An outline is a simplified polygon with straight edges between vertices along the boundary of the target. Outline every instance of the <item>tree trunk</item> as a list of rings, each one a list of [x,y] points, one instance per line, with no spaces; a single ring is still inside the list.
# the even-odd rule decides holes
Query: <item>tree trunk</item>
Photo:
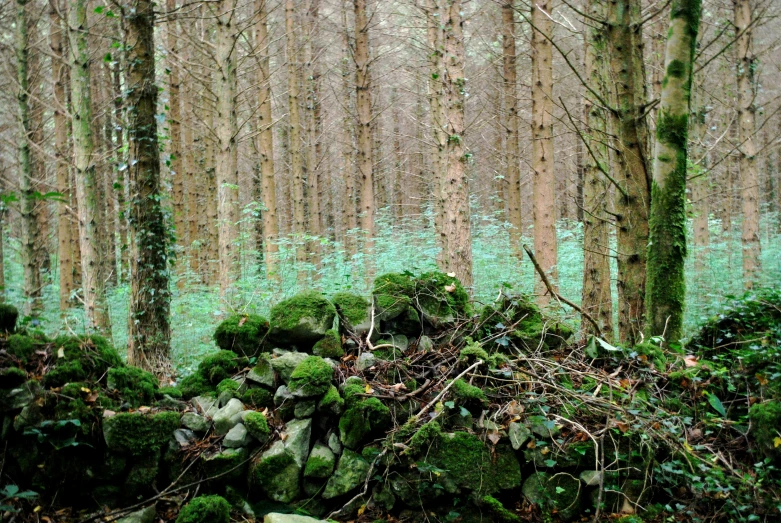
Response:
[[[690,140],[693,160],[699,162],[698,167],[694,169],[694,179],[690,181],[691,189],[691,202],[694,216],[693,221],[693,240],[696,250],[695,273],[699,279],[705,279],[705,262],[710,241],[709,224],[709,174],[703,174],[708,168],[708,148],[705,142],[707,134],[708,111],[702,101],[698,99],[695,110],[691,113],[694,120],[692,127],[694,137]],[[695,89],[695,99],[702,97],[696,95],[702,89]]]
[[[356,67],[355,74],[357,130],[357,163],[361,205],[360,226],[365,237],[364,252],[368,263],[372,260],[372,251],[374,232],[374,195],[372,97],[372,84],[370,70],[369,41],[369,25],[366,10],[367,0],[354,0],[354,24],[355,44],[354,59]]]
[[[617,196],[615,207],[617,227],[617,282],[619,301],[619,340],[632,345],[640,338],[643,323],[646,271],[646,255],[648,240],[648,221],[650,201],[650,186],[647,147],[647,123],[642,114],[646,98],[644,92],[644,67],[640,29],[637,25],[640,18],[640,0],[616,0],[607,3],[608,31],[607,46],[610,59],[611,78],[608,83],[613,88],[610,130],[615,135]]]
[[[100,229],[98,221],[100,199],[99,181],[96,171],[95,163],[96,159],[92,127],[93,115],[90,91],[91,82],[90,65],[90,52],[87,39],[88,32],[86,6],[85,0],[74,0],[70,4],[69,28],[70,40],[69,52],[70,56],[73,124],[72,130],[75,158],[74,165],[79,216],[79,231],[82,273],[81,275],[84,306],[89,329],[105,332],[109,330],[109,319],[106,304],[105,288],[106,280],[100,254],[101,244]]]
[[[184,185],[184,178],[185,172],[183,164],[182,143],[182,118],[180,92],[180,80],[179,67],[175,62],[179,51],[177,43],[180,38],[176,31],[178,23],[174,13],[176,9],[176,0],[166,0],[166,8],[169,13],[166,34],[168,50],[167,70],[168,74],[168,121],[170,136],[168,166],[172,183],[172,211],[177,244],[180,253],[183,253],[186,243],[186,225]],[[180,278],[179,283],[180,289],[184,284],[184,280]]]
[[[442,196],[444,210],[442,236],[445,249],[442,261],[442,270],[447,273],[454,273],[466,288],[471,289],[473,284],[472,263],[472,247],[467,166],[470,160],[465,144],[465,116],[466,80],[464,72],[465,56],[461,0],[448,0],[445,16],[445,69],[444,84],[447,95],[447,172],[442,184]]]
[[[755,143],[756,125],[756,108],[755,104],[756,88],[755,70],[758,64],[753,53],[753,37],[751,0],[733,0],[735,29],[738,36],[736,43],[737,57],[737,99],[738,115],[737,119],[740,168],[742,215],[742,232],[743,282],[746,289],[752,288],[759,278],[761,270],[761,252],[759,222],[759,181],[756,163],[756,147]]]
[[[119,59],[114,62],[112,74],[114,103],[114,118],[119,125],[115,126],[116,158],[117,167],[115,183],[113,192],[115,196],[114,200],[117,223],[120,255],[118,281],[126,281],[129,271],[130,262],[129,257],[129,247],[128,228],[126,208],[126,196],[125,169],[123,165],[127,164],[126,157],[122,158],[124,146],[124,136],[123,131],[125,127],[124,123],[122,93]]]
[[[354,152],[353,135],[354,137],[352,111],[354,106],[352,92],[349,79],[351,71],[350,64],[352,57],[348,27],[348,5],[342,5],[342,22],[343,28],[342,37],[343,55],[341,73],[342,80],[341,84],[344,110],[341,129],[342,133],[341,147],[342,163],[341,171],[345,190],[342,218],[343,226],[345,234],[344,238],[345,250],[348,261],[357,251],[357,244],[354,231],[358,228],[357,211],[356,176],[353,159]]]
[[[160,167],[156,116],[157,88],[155,84],[154,5],[151,0],[135,0],[132,9],[125,13],[125,45],[127,56],[129,166],[128,173],[130,193],[131,271],[131,293],[128,332],[128,363],[150,371],[159,376],[170,376],[170,297],[168,263],[168,238],[161,201],[160,184]]]
[[[293,224],[292,231],[296,236],[296,258],[299,263],[305,261],[305,251],[303,237],[306,232],[305,221],[305,201],[303,163],[301,136],[301,124],[299,102],[299,89],[298,78],[296,13],[295,8],[296,3],[292,0],[286,0],[285,7],[286,41],[288,94],[289,128],[288,137],[289,141],[291,194],[293,210]],[[299,271],[299,279],[304,274]]]
[[[533,196],[534,248],[537,260],[554,284],[558,277],[557,266],[556,207],[552,116],[553,104],[552,47],[551,42],[553,25],[550,17],[552,5],[549,0],[532,4],[531,21],[533,25],[531,43],[532,79],[532,139],[533,143],[532,164],[534,175]],[[535,287],[540,305],[546,305],[550,298],[542,281],[537,276]]]
[[[521,225],[520,152],[517,83],[515,24],[513,1],[509,0],[502,4],[503,80],[504,111],[506,115],[505,130],[505,155],[506,167],[504,183],[507,187],[507,220],[510,225],[511,248],[519,259],[523,260],[523,252],[520,247],[521,237]]]
[[[657,125],[653,173],[647,272],[647,297],[646,330],[650,336],[663,335],[668,342],[678,342],[683,334],[683,318],[685,298],[685,270],[687,217],[686,209],[687,147],[692,73],[701,8],[700,0],[673,0],[664,61],[665,67]]]
[[[426,8],[427,24],[427,37],[429,64],[429,71],[428,92],[433,143],[431,150],[430,167],[432,173],[429,191],[433,205],[434,223],[438,241],[439,252],[437,260],[440,265],[444,265],[446,252],[443,222],[444,211],[442,186],[447,166],[447,122],[444,86],[444,35],[442,29],[443,11],[438,0],[427,0]]]

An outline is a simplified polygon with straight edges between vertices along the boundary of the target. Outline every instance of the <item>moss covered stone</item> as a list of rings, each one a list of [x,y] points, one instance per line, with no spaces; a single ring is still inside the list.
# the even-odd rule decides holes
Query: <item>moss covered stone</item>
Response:
[[[410,438],[408,448],[403,452],[406,454],[414,455],[426,452],[427,448],[434,443],[436,443],[442,435],[442,431],[441,427],[437,421],[430,421],[419,428]]]
[[[508,523],[514,523],[522,521],[517,515],[506,509],[502,503],[492,496],[486,495],[481,500],[484,507],[486,508],[495,516],[496,520]]]
[[[342,318],[350,329],[352,329],[370,320],[369,313],[370,304],[363,296],[345,292],[341,292],[336,294],[332,297],[332,301]]]
[[[369,472],[370,468],[370,464],[360,455],[345,448],[341,456],[336,470],[332,476],[330,477],[322,494],[323,499],[330,499],[347,494],[364,483]]]
[[[6,368],[0,369],[0,389],[13,389],[18,387],[26,381],[27,377],[27,373],[23,370],[16,367],[10,367]]]
[[[554,510],[562,521],[568,521],[580,514],[580,500],[582,488],[579,480],[571,475],[566,473],[551,474],[546,472],[536,472],[524,481],[522,489],[523,495],[532,503],[540,506],[544,512],[549,514]]]
[[[337,330],[333,329],[329,329],[325,334],[323,338],[316,342],[312,350],[313,354],[325,358],[331,358],[336,359],[341,358],[344,354],[344,350],[341,342],[341,338]]]
[[[226,378],[218,383],[216,390],[219,397],[224,393],[230,393],[232,397],[238,397],[239,383],[230,378]]]
[[[223,484],[227,481],[234,481],[243,480],[246,476],[246,471],[247,467],[246,462],[250,452],[245,448],[225,448],[218,452],[213,454],[201,453],[201,464],[203,469],[203,473],[208,477],[212,477],[222,475],[215,481]]]
[[[781,402],[775,400],[754,404],[749,411],[749,416],[751,423],[751,433],[762,452],[769,456],[781,458],[781,421]]]
[[[348,405],[353,404],[344,413],[340,419],[339,423],[340,439],[344,446],[351,449],[356,449],[370,437],[378,435],[389,427],[391,420],[390,410],[376,398],[366,398],[359,400],[347,400],[348,392],[345,388],[345,396]]]
[[[210,381],[199,373],[196,372],[181,379],[178,385],[180,391],[183,398],[188,399],[193,397],[206,395],[214,393],[216,388]]]
[[[307,460],[303,475],[308,478],[323,479],[329,478],[333,472],[336,462],[336,458],[333,452],[328,446],[318,443],[313,448]]]
[[[471,314],[471,307],[468,294],[457,278],[436,271],[422,274],[415,282],[415,289],[416,305],[422,313],[424,319],[434,327],[446,326],[459,318],[465,318]]]
[[[226,499],[220,496],[213,495],[201,496],[195,498],[182,508],[177,518],[176,523],[230,523],[230,505]]]
[[[249,405],[254,408],[264,408],[273,406],[273,394],[268,390],[261,388],[248,388],[240,397],[241,401],[245,404]]]
[[[308,356],[298,364],[292,373],[288,384],[288,388],[291,394],[296,397],[308,397],[319,396],[325,394],[331,386],[334,370],[325,360],[318,356]]]
[[[27,336],[19,334],[14,334],[9,336],[7,342],[7,352],[25,363],[27,362],[34,353],[36,348],[34,340]]]
[[[180,426],[180,415],[176,412],[163,412],[152,415],[146,415],[139,413],[120,413],[103,420],[103,432],[106,443],[109,450],[128,453],[137,456],[154,453],[160,450],[163,445],[168,442],[174,431]]]
[[[291,453],[286,450],[283,441],[276,441],[269,449],[264,452],[256,462],[252,465],[250,473],[250,488],[258,488],[272,500],[283,503],[289,503],[296,499],[300,493],[301,486],[300,477],[301,467]]]
[[[232,351],[237,354],[249,357],[257,355],[262,349],[262,343],[269,330],[269,323],[265,318],[252,314],[237,314],[229,317],[218,326],[214,334],[214,339],[219,349]]]
[[[243,420],[243,423],[249,434],[259,441],[265,441],[271,432],[265,415],[260,412],[253,411],[246,414]]]
[[[239,356],[234,351],[222,350],[203,358],[198,367],[198,373],[215,386],[225,379],[229,378],[247,364],[247,359]]]
[[[55,339],[53,343],[53,351],[56,355],[53,368],[44,375],[43,382],[45,386],[51,387],[61,386],[69,382],[83,381],[87,379],[96,381],[108,372],[109,368],[125,366],[120,356],[105,338],[96,335],[71,337],[62,336]]]
[[[319,412],[329,413],[337,415],[342,413],[345,401],[340,395],[338,389],[334,386],[332,384],[328,390],[318,403],[317,408]]]
[[[375,305],[377,309],[376,319],[384,321],[391,320],[399,316],[406,311],[413,303],[413,299],[415,291],[415,283],[412,277],[407,274],[395,273],[388,273],[377,277],[374,281],[373,286],[373,297]]]
[[[462,379],[458,379],[452,382],[451,389],[454,397],[464,404],[469,405],[485,405],[488,401],[484,392],[479,388],[469,384]]]
[[[107,385],[110,390],[115,390],[119,392],[122,399],[133,407],[137,407],[143,405],[149,405],[153,402],[158,386],[158,380],[154,375],[144,370],[130,366],[123,367],[115,367],[108,370]]]
[[[18,309],[14,306],[10,304],[0,304],[0,332],[6,332],[10,333],[14,332],[16,323],[18,318]]]
[[[544,316],[537,305],[527,295],[511,296],[504,295],[496,305],[484,307],[480,315],[481,337],[489,337],[494,335],[498,332],[506,331],[512,325],[513,329],[507,332],[507,337],[519,348],[526,351],[533,351],[542,346],[549,350],[555,350],[573,335],[573,329],[564,323],[554,318]],[[505,350],[506,345],[502,345],[504,337],[499,336],[495,347],[487,347],[489,353],[495,350]]]
[[[312,344],[322,338],[328,330],[332,328],[336,312],[335,306],[320,293],[313,291],[307,291],[279,303],[271,309],[270,322],[273,336],[278,342],[286,344]]]

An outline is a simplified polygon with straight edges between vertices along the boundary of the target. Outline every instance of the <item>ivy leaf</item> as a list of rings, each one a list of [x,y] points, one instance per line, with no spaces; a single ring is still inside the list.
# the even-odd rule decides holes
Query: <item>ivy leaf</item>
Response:
[[[721,401],[717,396],[713,394],[708,394],[708,400],[709,404],[723,417],[726,417],[726,411]]]

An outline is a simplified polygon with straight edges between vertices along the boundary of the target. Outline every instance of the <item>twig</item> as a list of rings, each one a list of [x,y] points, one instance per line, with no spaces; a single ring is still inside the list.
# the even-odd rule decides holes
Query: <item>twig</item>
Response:
[[[540,276],[548,291],[559,300],[565,303],[574,309],[579,313],[593,325],[596,331],[597,336],[602,337],[601,329],[598,324],[591,315],[586,312],[581,308],[555,291],[552,286],[548,278],[528,246],[524,244],[523,247],[527,254],[530,258],[536,270]]]
[[[425,413],[441,399],[444,395],[452,386],[457,380],[461,378],[469,372],[480,365],[484,363],[482,360],[478,360],[471,365],[465,370],[456,377],[430,402],[414,416],[415,421],[420,420]]]

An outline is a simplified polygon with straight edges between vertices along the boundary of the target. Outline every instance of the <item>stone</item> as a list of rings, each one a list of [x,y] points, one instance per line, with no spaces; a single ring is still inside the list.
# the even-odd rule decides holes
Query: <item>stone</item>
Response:
[[[264,516],[263,523],[326,523],[325,521],[316,519],[306,516],[292,514],[270,513]]]
[[[337,455],[341,454],[342,450],[342,445],[336,432],[331,432],[328,438],[328,445],[331,450]]]
[[[175,441],[182,447],[188,446],[190,442],[196,439],[196,435],[192,430],[186,429],[176,429],[173,434]]]
[[[310,419],[295,420],[288,422],[285,426],[285,433],[288,435],[284,441],[285,450],[293,456],[299,467],[303,467],[306,462],[309,452],[309,446],[312,429],[312,420]]]
[[[281,385],[276,391],[274,397],[274,406],[278,407],[282,406],[284,403],[296,400],[293,396],[286,385]]]
[[[116,523],[153,523],[156,516],[156,508],[154,504],[145,508],[131,513],[117,520]]]
[[[516,422],[510,422],[508,429],[508,433],[511,445],[514,450],[519,450],[524,443],[531,437],[531,431],[523,424]]]
[[[182,415],[181,422],[184,427],[196,433],[206,433],[210,427],[209,421],[204,417],[191,412],[187,412]]]
[[[327,482],[326,487],[322,495],[322,499],[331,499],[348,493],[364,483],[369,472],[370,467],[369,463],[358,454],[352,451],[345,449],[341,456],[336,470]]]
[[[251,472],[251,482],[259,487],[271,500],[283,503],[289,503],[298,497],[301,489],[300,478],[301,467],[287,450],[283,441],[276,441],[270,448],[263,453]]]
[[[258,360],[257,364],[247,373],[246,378],[247,380],[270,388],[274,388],[275,376],[270,357],[266,354],[263,354]]]
[[[307,357],[295,368],[287,384],[292,395],[298,398],[309,398],[323,395],[328,391],[331,386],[334,373],[334,370],[322,357],[312,355]]]
[[[313,448],[308,458],[304,472],[304,476],[307,478],[326,479],[330,477],[334,469],[336,462],[336,457],[332,450],[327,446],[317,442]]]
[[[556,438],[561,432],[560,428],[553,420],[549,420],[543,416],[537,415],[530,417],[528,421],[530,422],[532,432],[537,435],[544,438]]]
[[[226,434],[223,440],[223,446],[227,448],[240,448],[249,445],[252,439],[243,423],[238,423]]]
[[[356,361],[355,366],[358,371],[363,372],[368,369],[372,367],[377,363],[377,357],[373,353],[367,352],[362,352]]]
[[[375,345],[389,345],[393,346],[384,348],[391,354],[396,354],[405,352],[409,346],[409,340],[406,335],[400,334],[394,334],[388,338],[384,338],[378,341]]]
[[[548,514],[555,510],[561,521],[569,521],[575,518],[580,512],[580,498],[583,490],[578,479],[566,473],[551,474],[544,472],[536,472],[527,478],[522,485],[522,494],[532,503],[538,505]]]
[[[220,393],[218,397],[218,403],[220,407],[224,407],[229,401],[235,397],[234,391],[227,390]]]
[[[270,364],[274,371],[276,371],[282,381],[286,384],[288,383],[292,374],[295,369],[302,361],[308,357],[308,353],[288,351],[283,353],[279,356],[270,360]]]
[[[223,482],[234,481],[246,476],[246,461],[249,455],[248,449],[244,447],[240,448],[225,448],[215,454],[201,453],[201,460],[204,473],[208,476],[215,476],[223,474],[217,481]]]
[[[299,419],[311,417],[315,412],[316,408],[316,403],[313,399],[308,401],[300,401],[296,403],[294,410],[294,416]]]
[[[215,432],[219,435],[227,434],[229,431],[241,421],[241,414],[244,410],[244,405],[237,399],[233,398],[213,416]]]
[[[305,291],[275,305],[270,312],[271,335],[273,339],[286,344],[307,344],[311,347],[315,342],[322,338],[333,325],[337,315],[335,307],[321,293],[314,291]]]
[[[197,396],[191,400],[191,404],[195,407],[196,411],[200,412],[204,415],[209,418],[213,418],[219,409],[216,399],[208,396]]]
[[[21,387],[11,390],[6,399],[11,411],[12,410],[22,409],[30,404],[40,392],[41,388],[38,382],[30,381],[22,385]]]
[[[418,350],[422,352],[428,352],[434,349],[434,344],[432,340],[427,336],[424,335],[419,338],[418,343]]]

